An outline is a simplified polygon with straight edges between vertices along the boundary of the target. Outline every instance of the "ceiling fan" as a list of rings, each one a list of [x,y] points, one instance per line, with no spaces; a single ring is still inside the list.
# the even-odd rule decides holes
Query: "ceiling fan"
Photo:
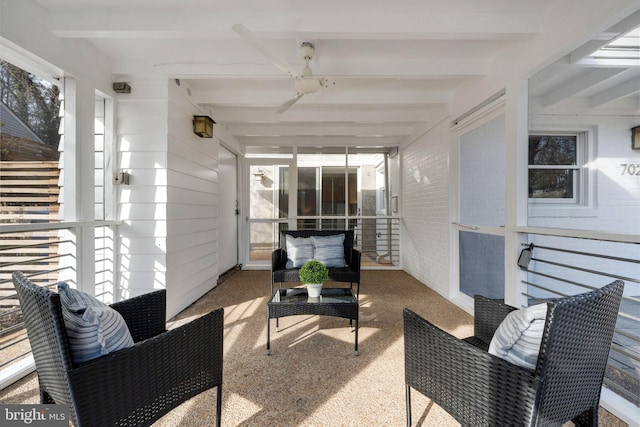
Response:
[[[294,78],[294,86],[296,90],[296,94],[291,98],[279,106],[275,113],[282,113],[288,109],[305,95],[316,93],[322,87],[328,87],[329,82],[323,78],[318,78],[314,77],[311,69],[309,63],[315,52],[315,45],[311,42],[305,41],[301,43],[300,50],[301,57],[305,60],[305,66],[301,73],[296,72],[287,62],[282,60],[273,52],[251,31],[241,24],[235,24],[231,28],[247,42],[258,50],[278,68]]]

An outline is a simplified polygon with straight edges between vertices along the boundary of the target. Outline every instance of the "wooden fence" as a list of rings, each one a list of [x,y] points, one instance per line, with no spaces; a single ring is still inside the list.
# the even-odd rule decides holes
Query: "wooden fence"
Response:
[[[39,160],[48,161],[58,161],[60,154],[56,146],[49,145],[5,133],[0,133],[0,161],[28,161]]]
[[[57,161],[0,161],[0,223],[47,223],[59,221],[59,170]],[[41,231],[0,234],[0,305],[5,307],[15,305],[15,300],[7,297],[16,294],[11,281],[11,273],[18,269],[28,274],[48,271],[58,267],[58,231],[52,231]],[[48,279],[55,280],[58,274],[54,273],[39,275],[37,279]]]

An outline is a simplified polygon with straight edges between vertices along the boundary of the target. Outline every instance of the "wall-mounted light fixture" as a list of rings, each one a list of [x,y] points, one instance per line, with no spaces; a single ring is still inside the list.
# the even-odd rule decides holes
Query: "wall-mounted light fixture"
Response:
[[[124,82],[113,82],[112,85],[114,92],[119,93],[131,93],[131,87],[128,83]]]
[[[194,116],[193,123],[193,132],[197,135],[202,138],[212,138],[213,134],[213,125],[215,122],[211,117],[207,116]]]
[[[265,176],[265,172],[260,168],[258,168],[253,174],[256,182],[257,181],[261,181],[264,176]]]
[[[636,150],[640,150],[640,126],[637,126],[631,129],[632,139],[632,149]]]

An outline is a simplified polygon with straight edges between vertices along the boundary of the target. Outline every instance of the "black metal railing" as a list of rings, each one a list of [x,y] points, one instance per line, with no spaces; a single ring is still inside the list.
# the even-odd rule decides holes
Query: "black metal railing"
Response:
[[[530,263],[526,269],[528,278],[522,282],[527,286],[525,294],[530,304],[541,302],[547,299],[573,295],[601,287],[617,279],[625,281],[625,288],[612,345],[604,385],[636,406],[640,406],[640,244],[607,240],[529,234],[529,243],[533,243],[533,252]]]
[[[271,253],[279,244],[279,235],[280,231],[289,229],[295,226],[297,230],[354,230],[354,247],[362,252],[362,267],[367,268],[381,267],[386,268],[399,268],[401,264],[400,256],[401,238],[401,218],[397,216],[381,216],[301,216],[288,219],[266,220],[250,220],[249,232],[250,236],[250,259],[254,261],[266,261],[271,259]]]

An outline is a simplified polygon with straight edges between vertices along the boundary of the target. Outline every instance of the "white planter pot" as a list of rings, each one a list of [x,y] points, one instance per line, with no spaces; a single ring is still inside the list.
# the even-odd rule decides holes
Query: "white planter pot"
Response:
[[[308,295],[311,298],[316,298],[320,296],[322,285],[321,283],[317,283],[313,284],[306,284]]]

